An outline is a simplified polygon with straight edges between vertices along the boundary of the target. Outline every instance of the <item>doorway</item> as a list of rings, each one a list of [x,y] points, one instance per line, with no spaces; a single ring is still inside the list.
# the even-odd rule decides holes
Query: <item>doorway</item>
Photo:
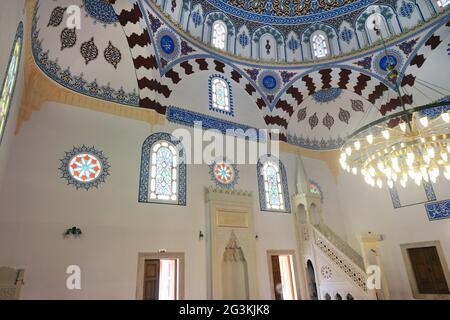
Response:
[[[419,243],[401,245],[403,255],[406,265],[407,271],[414,297],[418,299],[450,299],[450,275],[439,240],[438,241]]]
[[[295,256],[294,251],[277,251],[273,250],[268,252],[268,257],[270,278],[272,299],[279,300],[298,300],[299,288],[298,289],[297,273],[295,263]]]
[[[137,299],[142,300],[178,300],[183,299],[184,283],[184,254],[161,254],[152,253],[148,254],[140,254],[138,270]]]
[[[312,263],[311,260],[308,260],[307,263],[307,270],[308,286],[309,290],[310,300],[318,300],[318,295],[316,282],[315,271]]]

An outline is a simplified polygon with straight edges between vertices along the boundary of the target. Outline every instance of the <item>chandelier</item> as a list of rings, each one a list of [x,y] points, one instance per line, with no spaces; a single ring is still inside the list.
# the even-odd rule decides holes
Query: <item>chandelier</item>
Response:
[[[394,63],[388,62],[387,69],[387,79],[393,83],[399,98],[402,111],[386,116],[363,127],[348,137],[341,148],[340,162],[342,169],[355,175],[359,173],[363,176],[366,183],[373,187],[377,186],[381,189],[385,183],[391,189],[397,181],[405,188],[408,182],[412,181],[420,186],[423,181],[435,183],[441,174],[450,181],[450,103],[448,98],[443,101],[409,109],[406,109],[398,81],[399,73]],[[371,25],[376,34],[381,37],[386,55],[387,49],[380,28],[380,22],[374,20]],[[416,77],[416,85],[421,82]],[[424,86],[430,87],[428,83]]]
[[[360,172],[367,184],[381,188],[386,183],[391,189],[397,181],[405,188],[409,180],[419,185],[424,181],[436,182],[441,173],[446,179],[450,181],[450,121],[449,102],[440,102],[402,111],[385,117],[369,124],[357,131],[347,139],[341,149],[340,164],[343,169],[356,175]]]

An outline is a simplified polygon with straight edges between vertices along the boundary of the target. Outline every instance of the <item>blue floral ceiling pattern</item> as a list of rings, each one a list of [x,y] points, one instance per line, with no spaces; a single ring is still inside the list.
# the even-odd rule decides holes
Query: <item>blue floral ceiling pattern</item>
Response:
[[[293,24],[310,23],[328,19],[348,13],[367,6],[376,2],[378,0],[208,0],[208,2],[217,8],[231,15],[260,23],[275,24]]]

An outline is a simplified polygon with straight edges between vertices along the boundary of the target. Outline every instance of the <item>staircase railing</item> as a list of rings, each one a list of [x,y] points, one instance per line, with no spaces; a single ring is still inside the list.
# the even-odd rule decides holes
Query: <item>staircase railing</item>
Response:
[[[360,266],[355,262],[342,250],[338,247],[324,234],[316,226],[313,227],[314,237],[314,242],[317,247],[330,259],[360,288],[365,292],[368,293],[368,290],[366,285],[367,275],[364,271],[364,268]]]
[[[364,270],[364,263],[363,259],[360,254],[356,252],[353,248],[326,225],[324,223],[320,225],[315,225],[314,228],[318,230],[322,235],[338,249],[354,262],[357,266]]]

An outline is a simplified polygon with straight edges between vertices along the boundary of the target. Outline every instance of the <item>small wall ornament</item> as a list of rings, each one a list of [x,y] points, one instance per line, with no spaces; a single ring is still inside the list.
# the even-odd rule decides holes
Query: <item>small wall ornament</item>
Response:
[[[332,271],[330,267],[328,266],[322,266],[321,270],[321,274],[323,278],[328,280],[329,279],[332,277]]]
[[[64,234],[64,238],[66,238],[72,235],[73,236],[76,238],[82,235],[82,232],[80,228],[74,226],[70,228],[66,230],[65,230]]]
[[[220,187],[229,189],[233,189],[237,183],[239,178],[239,172],[236,165],[224,160],[218,160],[213,162],[210,166],[210,170],[211,180],[215,181],[217,187]]]
[[[105,178],[109,175],[110,165],[106,157],[104,156],[102,151],[98,151],[93,147],[87,147],[83,145],[82,147],[75,147],[70,151],[65,153],[65,157],[61,161],[61,165],[59,168],[62,174],[61,178],[66,179],[69,185],[73,185],[77,190],[80,189],[88,190],[92,188],[98,188],[100,184],[105,183]]]

